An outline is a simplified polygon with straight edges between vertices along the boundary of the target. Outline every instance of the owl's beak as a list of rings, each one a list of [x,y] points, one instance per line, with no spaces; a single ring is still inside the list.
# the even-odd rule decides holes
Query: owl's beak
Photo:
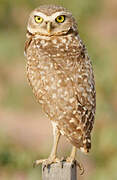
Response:
[[[51,32],[52,22],[47,22],[47,30],[49,34]]]

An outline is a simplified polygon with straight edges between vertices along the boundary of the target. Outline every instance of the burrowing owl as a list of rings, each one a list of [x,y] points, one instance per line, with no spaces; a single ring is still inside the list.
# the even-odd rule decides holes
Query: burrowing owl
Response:
[[[70,141],[73,146],[73,149],[71,155],[67,160],[71,161],[75,159],[76,147],[82,151],[87,153],[91,147],[91,132],[93,127],[96,104],[96,97],[94,78],[91,62],[84,44],[80,38],[77,27],[76,21],[70,12],[64,8],[59,6],[49,5],[50,6],[44,5],[46,6],[41,6],[33,11],[30,15],[28,22],[27,31],[27,38],[25,46],[25,52],[27,59],[27,75],[29,83],[32,88],[38,102],[42,104],[43,109],[51,121],[53,126],[54,138],[54,143],[52,151],[50,157],[46,160],[37,160],[36,164],[43,162],[49,162],[47,163],[57,162],[56,154],[58,142],[60,137],[60,135],[64,135]]]

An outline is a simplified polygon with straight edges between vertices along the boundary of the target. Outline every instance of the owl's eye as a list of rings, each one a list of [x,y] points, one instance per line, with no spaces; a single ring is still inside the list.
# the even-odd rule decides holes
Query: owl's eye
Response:
[[[58,16],[56,19],[56,22],[61,23],[63,23],[65,20],[65,16],[64,15],[60,15],[62,16]]]
[[[39,16],[34,16],[35,22],[38,23],[42,23],[43,20],[44,19]]]

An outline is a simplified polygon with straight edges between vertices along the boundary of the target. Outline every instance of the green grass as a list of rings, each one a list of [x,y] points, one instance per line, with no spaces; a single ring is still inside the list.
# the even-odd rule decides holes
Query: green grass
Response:
[[[31,179],[36,178],[34,177],[40,178],[41,172],[41,167],[33,168],[33,162],[37,157],[38,155],[36,151],[34,152],[30,149],[22,146],[16,143],[14,144],[13,140],[9,138],[4,136],[0,136],[0,168],[2,168],[2,170],[7,172],[9,174],[7,175],[12,177],[14,173],[22,172],[23,173],[27,175],[29,179]],[[41,154],[40,157],[41,159]]]

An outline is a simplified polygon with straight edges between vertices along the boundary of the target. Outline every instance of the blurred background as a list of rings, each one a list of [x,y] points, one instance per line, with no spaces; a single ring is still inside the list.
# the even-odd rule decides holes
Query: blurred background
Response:
[[[37,104],[31,90],[28,85],[26,78],[25,68],[26,60],[23,55],[27,21],[30,11],[42,4],[56,4],[61,5],[69,9],[77,19],[80,35],[86,45],[93,64],[96,82],[97,100],[97,106],[95,126],[93,130],[92,139],[92,150],[88,156],[78,152],[78,159],[84,164],[85,170],[85,174],[78,179],[83,180],[117,180],[117,101],[117,0],[74,0],[70,1],[66,0],[56,1],[48,0],[39,1],[41,0],[0,0],[0,180],[37,180],[41,179],[41,167],[33,169],[32,166],[33,160],[48,157],[52,146],[52,128],[50,122],[42,111],[40,105]],[[59,156],[65,156],[69,154],[71,149],[71,145],[66,140],[62,138],[59,148]]]

